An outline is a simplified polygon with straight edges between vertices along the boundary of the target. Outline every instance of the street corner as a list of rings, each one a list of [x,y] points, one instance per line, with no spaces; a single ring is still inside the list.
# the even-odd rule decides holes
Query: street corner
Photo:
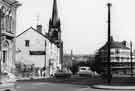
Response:
[[[135,90],[135,86],[115,86],[107,85],[98,84],[90,86],[91,88],[96,89],[110,90]]]

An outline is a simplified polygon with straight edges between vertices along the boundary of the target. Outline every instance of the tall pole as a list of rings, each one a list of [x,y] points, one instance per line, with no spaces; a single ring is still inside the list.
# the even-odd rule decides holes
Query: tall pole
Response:
[[[63,43],[64,42],[60,41],[60,62],[63,70]]]
[[[1,39],[2,36],[2,32],[1,25],[2,21],[1,23],[2,19],[2,10],[0,8],[0,75],[2,71],[1,61],[2,63],[2,37]]]
[[[133,63],[132,58],[133,60],[132,55],[132,41],[130,41],[130,53],[131,65],[131,78],[133,75]]]
[[[110,9],[111,7],[111,3],[109,3],[107,4],[108,8],[108,43],[107,41],[108,45],[108,49],[107,62],[107,70],[108,68],[107,72],[108,70],[107,74],[108,72],[108,76],[107,80],[108,84],[111,83],[111,74],[110,61],[110,44],[112,43],[110,43],[111,29],[111,13]]]
[[[45,70],[46,68],[46,52],[47,54],[46,48],[47,44],[45,39],[45,55],[44,66]]]

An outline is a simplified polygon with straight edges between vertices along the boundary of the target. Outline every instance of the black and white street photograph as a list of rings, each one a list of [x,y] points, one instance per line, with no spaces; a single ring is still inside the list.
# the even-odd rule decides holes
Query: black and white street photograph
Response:
[[[135,10],[135,1],[133,0],[0,0],[0,91],[124,91],[135,91]]]

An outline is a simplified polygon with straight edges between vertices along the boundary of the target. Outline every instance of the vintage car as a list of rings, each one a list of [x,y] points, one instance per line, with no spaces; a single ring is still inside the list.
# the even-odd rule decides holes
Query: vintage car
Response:
[[[59,78],[70,78],[72,74],[73,73],[69,70],[61,69],[63,70],[57,70],[55,74],[54,73],[54,77]]]
[[[82,66],[80,68],[79,66],[79,71],[76,73],[80,76],[92,76],[93,74],[93,73],[90,68],[91,67]]]

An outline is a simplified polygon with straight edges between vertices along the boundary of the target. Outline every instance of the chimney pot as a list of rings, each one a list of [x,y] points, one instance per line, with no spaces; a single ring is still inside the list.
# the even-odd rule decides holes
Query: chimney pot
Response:
[[[42,33],[42,25],[37,25],[37,31],[41,33]]]
[[[122,43],[125,47],[127,45],[126,41],[124,41],[126,40],[122,41]]]

